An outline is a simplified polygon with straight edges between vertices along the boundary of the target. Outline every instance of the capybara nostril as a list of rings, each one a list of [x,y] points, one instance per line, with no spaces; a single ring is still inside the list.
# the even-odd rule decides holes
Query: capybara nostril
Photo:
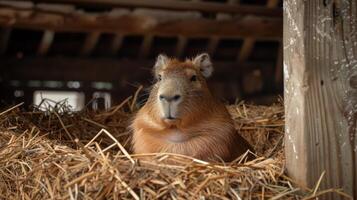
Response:
[[[181,97],[181,95],[175,95],[173,98],[174,101],[178,101]]]
[[[159,97],[160,101],[164,101],[164,100],[168,102],[174,101],[178,101],[181,97],[181,95],[167,96],[163,95],[159,95]]]

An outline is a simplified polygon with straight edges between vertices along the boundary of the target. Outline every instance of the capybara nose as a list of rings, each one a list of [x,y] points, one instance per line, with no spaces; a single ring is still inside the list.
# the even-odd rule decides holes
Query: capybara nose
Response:
[[[160,101],[175,102],[181,99],[181,95],[177,94],[172,96],[164,95],[160,94],[162,95],[159,95],[159,97]]]

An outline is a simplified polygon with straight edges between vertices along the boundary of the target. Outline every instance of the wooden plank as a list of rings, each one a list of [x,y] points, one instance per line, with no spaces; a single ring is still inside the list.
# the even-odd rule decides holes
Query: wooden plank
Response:
[[[152,43],[154,38],[153,35],[146,35],[144,38],[144,39],[141,46],[139,54],[139,58],[146,58],[148,55],[150,51]]]
[[[176,57],[180,58],[181,57],[182,57],[184,50],[187,44],[188,39],[187,38],[182,36],[178,36],[178,41],[176,45],[175,53]]]
[[[153,60],[143,60],[139,59],[135,60],[108,58],[101,58],[91,59],[87,58],[53,57],[44,57],[32,58],[28,57],[21,59],[4,57],[0,59],[1,66],[0,73],[4,80],[12,80],[16,77],[16,80],[43,80],[44,78],[48,80],[57,80],[74,81],[78,80],[85,81],[117,81],[123,79],[127,81],[129,80],[133,81],[150,80],[152,67],[155,61]],[[226,72],[230,71],[231,78],[235,80],[238,75],[244,72],[250,71],[262,67],[273,67],[274,63],[261,62],[253,63],[220,62],[219,62],[214,62],[216,69],[213,79],[227,80],[227,76]],[[241,70],[231,70],[239,68]]]
[[[113,39],[112,43],[111,44],[111,55],[116,55],[120,48],[121,48],[123,41],[123,35],[121,34],[116,34]]]
[[[232,17],[240,17],[242,16],[238,14],[224,13],[218,13],[217,12],[216,17],[217,20],[232,19]],[[238,5],[240,4],[240,0],[228,0],[227,3],[227,5]]]
[[[248,58],[252,52],[256,41],[254,38],[250,37],[246,39],[245,39],[242,46],[241,50],[238,55],[238,61],[241,62],[245,62]],[[279,2],[279,0],[268,0],[266,6],[269,8],[273,8],[278,6]]]
[[[165,21],[150,16],[132,15],[133,14],[115,16],[115,15],[104,13],[100,15],[79,12],[69,13],[59,13],[47,12],[43,10],[24,10],[0,6],[0,26],[11,27],[24,28],[36,30],[51,30],[61,32],[93,32],[131,34],[149,34],[159,36],[176,36],[178,35],[190,37],[208,37],[217,36],[233,38],[245,37],[249,36],[257,38],[272,39],[276,39],[282,36],[282,19],[249,18],[245,18],[238,20],[223,20],[219,21],[207,19],[192,19]]]
[[[0,55],[4,54],[6,52],[8,45],[11,34],[12,29],[10,28],[5,28],[0,31]]]
[[[238,55],[238,60],[239,62],[243,62],[246,61],[251,54],[253,50],[255,43],[255,39],[250,37],[246,38],[245,37],[245,41],[244,39],[242,47]]]
[[[340,188],[357,200],[357,162],[357,90],[352,83],[357,75],[357,36],[355,32],[357,24],[357,5],[355,0],[333,1],[327,5],[325,1],[285,0],[284,5],[284,68],[286,127],[285,145],[286,165],[288,174],[301,184],[311,187],[315,186],[316,182],[325,170],[326,174],[320,185],[320,189],[335,188]],[[343,199],[336,195],[331,194],[320,197],[324,199]]]
[[[207,52],[212,55],[213,55],[220,41],[220,38],[218,37],[212,37],[209,42],[207,49]],[[232,17],[233,16],[226,13],[217,13],[216,16],[216,20],[220,20],[231,19]],[[239,2],[239,0],[228,0],[227,4],[230,5],[238,4]]]
[[[267,7],[270,8],[274,8],[278,7],[278,6],[280,2],[280,0],[268,0],[267,3]]]
[[[84,42],[83,46],[81,50],[80,55],[85,56],[87,56],[91,54],[97,44],[101,34],[100,32],[91,32],[93,33],[88,33]]]
[[[212,37],[209,42],[208,46],[207,47],[207,54],[208,52],[211,56],[212,55],[214,54],[217,47],[220,41],[220,38],[218,37]]]
[[[283,41],[279,42],[278,52],[277,55],[275,71],[275,84],[277,89],[281,89],[283,85],[282,82],[283,84],[283,46],[282,42]]]
[[[153,1],[141,0],[51,0],[52,3],[68,3],[76,5],[95,6],[96,8],[101,7],[142,7],[158,9],[181,10],[187,11],[188,10],[192,10],[206,12],[225,12],[234,14],[267,16],[272,17],[282,17],[282,9],[270,8],[266,8],[259,6],[226,5],[226,4],[210,2],[204,2],[190,1],[192,2],[173,0],[157,0]],[[48,0],[35,0],[35,2],[43,2],[48,3]]]
[[[38,54],[42,56],[47,54],[48,51],[52,44],[54,37],[55,33],[52,31],[48,30],[44,32],[42,37],[41,42],[38,48]]]
[[[183,56],[183,52],[187,44],[188,40],[189,39],[181,35],[180,36],[179,34],[178,39],[175,50],[175,55],[177,58],[181,58]],[[191,0],[194,2],[199,2],[202,0]]]

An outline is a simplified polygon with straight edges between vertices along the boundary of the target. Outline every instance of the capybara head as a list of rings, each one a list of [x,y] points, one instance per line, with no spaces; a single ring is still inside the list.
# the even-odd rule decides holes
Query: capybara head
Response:
[[[159,110],[160,116],[163,121],[169,123],[173,123],[180,120],[186,116],[191,114],[200,103],[204,102],[205,98],[211,95],[207,87],[206,80],[213,72],[213,67],[209,56],[206,52],[193,58],[182,62],[176,59],[171,59],[164,55],[160,55],[158,56],[153,70],[156,81],[151,92],[150,96]]]

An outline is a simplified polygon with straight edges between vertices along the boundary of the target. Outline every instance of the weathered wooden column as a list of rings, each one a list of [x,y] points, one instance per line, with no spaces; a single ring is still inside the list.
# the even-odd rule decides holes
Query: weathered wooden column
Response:
[[[326,174],[321,183],[320,188],[341,188],[348,194],[357,199],[357,83],[357,0],[284,0],[284,72],[285,94],[286,124],[286,135],[285,143],[287,172],[301,184],[311,187],[315,185],[321,175],[325,170]],[[323,197],[336,199],[338,197],[331,194]]]

